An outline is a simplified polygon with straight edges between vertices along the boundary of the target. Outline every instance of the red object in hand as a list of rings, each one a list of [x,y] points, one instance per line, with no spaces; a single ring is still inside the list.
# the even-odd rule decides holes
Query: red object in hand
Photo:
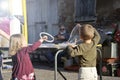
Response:
[[[102,72],[107,72],[107,70],[106,66],[103,66],[102,68]]]
[[[120,42],[120,31],[117,31],[114,36],[115,40],[118,42]]]

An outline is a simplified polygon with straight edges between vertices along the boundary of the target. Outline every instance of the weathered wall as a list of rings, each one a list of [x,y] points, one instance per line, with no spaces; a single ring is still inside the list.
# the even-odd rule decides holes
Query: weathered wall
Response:
[[[108,29],[109,28],[110,29],[114,28],[112,26],[112,24],[119,24],[120,26],[120,0],[108,0],[110,1],[106,0],[97,0],[97,5],[96,3],[97,9],[96,7],[97,15],[97,23],[101,25],[103,28],[107,28]]]
[[[59,24],[64,24],[68,27],[69,25],[69,28],[72,28],[74,24],[74,8],[75,0],[58,0],[58,7],[59,11],[58,9],[59,20]],[[96,12],[97,16],[107,16],[113,12],[113,10],[118,9],[116,8],[120,8],[120,7],[119,3],[120,5],[120,0],[96,0],[97,4],[96,2]]]
[[[74,22],[74,16],[73,18],[74,14],[74,1],[76,0],[58,0],[58,12],[59,20],[59,24],[63,24],[69,29],[67,30],[71,30],[72,26],[73,28]]]
[[[120,8],[120,0],[97,0],[96,8],[97,7],[96,9],[98,17],[99,16],[108,16],[110,13],[114,12],[112,11],[118,8]]]
[[[53,35],[53,36],[57,34],[59,29],[58,28],[58,24],[57,26],[58,22],[58,11],[57,13],[58,9],[57,10],[58,4],[57,6],[58,2],[57,1],[59,0],[27,0],[27,16],[28,20],[27,18],[28,24],[28,37],[29,43],[32,43],[39,39],[39,33],[42,32],[47,32]]]

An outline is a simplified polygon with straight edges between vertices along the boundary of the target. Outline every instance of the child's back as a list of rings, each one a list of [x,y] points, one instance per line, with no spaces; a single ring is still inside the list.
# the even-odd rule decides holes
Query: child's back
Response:
[[[89,70],[86,70],[86,68],[91,68],[89,69],[97,67],[96,66],[97,53],[96,52],[96,47],[100,39],[100,35],[99,34],[96,30],[96,29],[91,26],[92,25],[86,24],[82,26],[81,29],[81,34],[80,36],[83,41],[83,43],[79,44],[75,47],[68,46],[67,49],[69,54],[73,57],[78,56],[79,58],[79,60],[80,64],[79,62],[80,68],[79,70],[81,71],[82,68],[82,71],[87,71]],[[83,73],[84,72],[80,72],[80,74],[79,79],[80,77],[80,80],[81,80],[81,77],[80,76],[82,76],[84,75],[82,75]],[[97,74],[96,70],[93,71]],[[91,80],[97,80],[95,79],[88,79]],[[87,76],[87,74],[83,74],[85,75]],[[85,70],[83,69],[84,68],[85,68]]]

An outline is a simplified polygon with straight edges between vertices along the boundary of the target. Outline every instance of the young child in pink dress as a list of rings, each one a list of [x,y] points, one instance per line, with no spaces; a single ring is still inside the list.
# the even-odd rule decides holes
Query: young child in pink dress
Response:
[[[32,63],[31,62],[29,55],[32,51],[36,50],[42,43],[43,41],[47,40],[47,36],[44,36],[32,45],[28,46],[26,41],[23,35],[21,34],[15,34],[10,37],[9,52],[12,57],[13,66],[12,71],[12,79],[10,80],[35,80],[35,75]]]

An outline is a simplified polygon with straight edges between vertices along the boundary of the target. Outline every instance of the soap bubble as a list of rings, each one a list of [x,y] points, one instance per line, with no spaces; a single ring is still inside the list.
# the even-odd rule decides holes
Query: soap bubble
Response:
[[[80,37],[80,31],[81,25],[79,24],[77,24],[72,30],[69,38],[67,42],[70,43],[76,43],[81,42]]]

